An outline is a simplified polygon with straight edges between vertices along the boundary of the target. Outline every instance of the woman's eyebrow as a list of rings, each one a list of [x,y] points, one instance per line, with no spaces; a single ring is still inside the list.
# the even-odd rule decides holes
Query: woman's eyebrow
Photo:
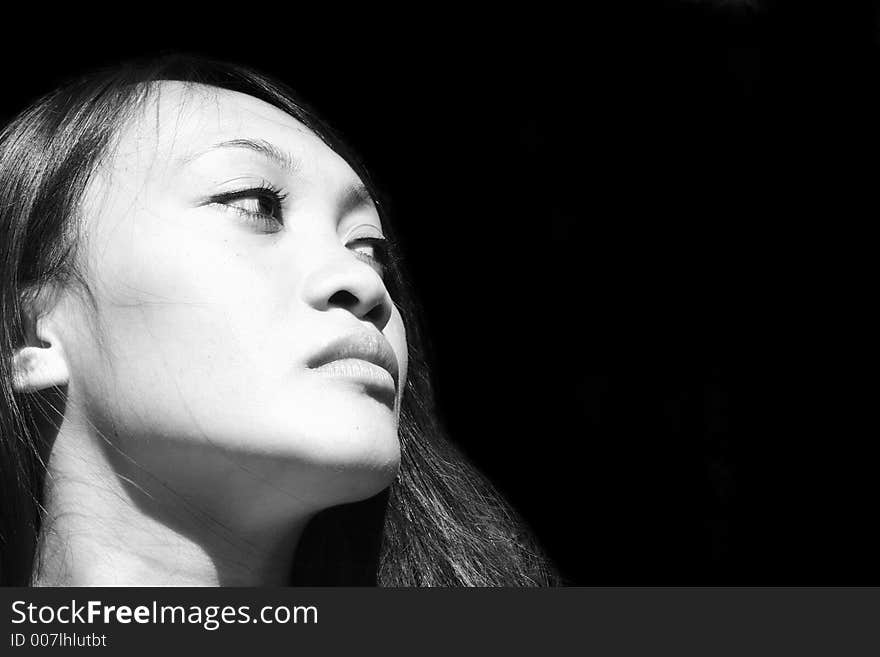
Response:
[[[295,157],[271,143],[262,139],[240,138],[220,142],[196,153],[185,156],[180,161],[181,166],[186,165],[206,154],[218,150],[232,148],[242,149],[257,153],[269,160],[274,164],[285,170],[295,173],[300,170],[300,163]]]
[[[259,154],[281,168],[294,174],[301,170],[300,161],[290,154],[284,151],[270,142],[262,139],[240,138],[220,142],[194,154],[182,157],[180,163],[183,166],[212,151],[229,148],[245,149]],[[347,186],[342,195],[340,202],[340,214],[344,216],[361,208],[375,206],[375,202],[369,190],[362,182],[358,181]]]
[[[375,202],[367,187],[362,182],[358,182],[347,186],[344,191],[341,197],[339,213],[341,217],[363,208],[368,207],[375,207]]]

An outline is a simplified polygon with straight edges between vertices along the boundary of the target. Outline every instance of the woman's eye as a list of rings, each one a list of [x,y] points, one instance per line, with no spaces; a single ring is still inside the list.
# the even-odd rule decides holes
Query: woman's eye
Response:
[[[382,278],[391,262],[392,254],[390,244],[386,238],[380,238],[359,238],[352,241],[347,246],[354,252],[357,257],[373,267]]]
[[[211,202],[222,206],[233,211],[251,221],[258,223],[261,229],[267,232],[277,232],[283,225],[283,203],[286,195],[272,187],[261,187],[220,194],[211,198]]]

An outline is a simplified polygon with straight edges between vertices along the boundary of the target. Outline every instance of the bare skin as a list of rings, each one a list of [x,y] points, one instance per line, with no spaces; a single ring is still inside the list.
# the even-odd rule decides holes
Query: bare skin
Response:
[[[378,213],[349,165],[298,121],[262,101],[233,92],[166,81],[122,131],[111,157],[91,181],[84,205],[84,238],[78,257],[95,302],[92,306],[78,290],[64,290],[42,310],[36,329],[38,341],[16,354],[16,382],[21,391],[61,386],[67,391],[61,429],[49,455],[46,491],[46,520],[36,585],[268,585],[285,583],[301,532],[310,518],[321,509],[370,497],[392,483],[399,464],[398,419],[407,361],[404,324],[385,286],[375,250],[383,232]],[[395,362],[396,380],[384,369],[360,362],[355,370],[315,370],[313,359],[335,340],[365,335],[382,343]]]

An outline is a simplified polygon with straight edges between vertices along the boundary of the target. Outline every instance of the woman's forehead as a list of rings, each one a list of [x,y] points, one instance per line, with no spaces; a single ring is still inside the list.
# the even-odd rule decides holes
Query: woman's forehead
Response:
[[[115,152],[116,165],[127,164],[133,156],[139,161],[151,160],[169,164],[187,161],[216,143],[236,139],[258,139],[275,145],[280,149],[311,156],[338,157],[315,133],[294,117],[262,100],[240,92],[199,84],[174,81],[152,82],[145,91],[145,98],[119,132]]]

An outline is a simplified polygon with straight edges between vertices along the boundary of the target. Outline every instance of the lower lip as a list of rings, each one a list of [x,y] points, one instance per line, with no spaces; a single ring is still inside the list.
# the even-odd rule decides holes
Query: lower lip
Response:
[[[315,368],[314,371],[326,376],[354,381],[395,391],[395,382],[390,372],[380,366],[362,359],[348,358],[331,361]]]

